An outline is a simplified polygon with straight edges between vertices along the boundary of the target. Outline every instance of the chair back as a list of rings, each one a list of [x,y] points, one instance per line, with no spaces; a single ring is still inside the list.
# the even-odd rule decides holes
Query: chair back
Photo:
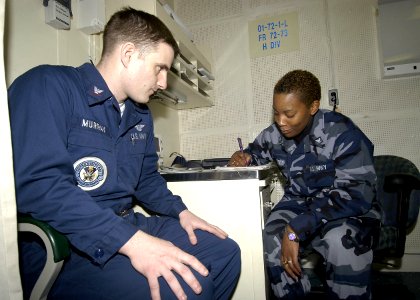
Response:
[[[375,249],[375,255],[394,257],[402,257],[405,250],[405,241],[407,229],[415,224],[419,213],[420,191],[414,189],[419,189],[420,176],[417,168],[410,160],[400,157],[392,155],[380,155],[374,157],[374,164],[377,177],[377,195],[376,199],[381,208],[381,226],[378,244]]]

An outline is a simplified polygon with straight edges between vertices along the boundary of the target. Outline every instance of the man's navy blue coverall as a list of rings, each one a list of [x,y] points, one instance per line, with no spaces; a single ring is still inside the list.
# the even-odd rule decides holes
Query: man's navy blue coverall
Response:
[[[210,275],[206,278],[193,271],[203,287],[202,299],[228,299],[238,278],[240,267],[240,252],[236,243],[229,239],[223,240],[209,233],[197,230],[198,244],[194,246],[190,243],[187,234],[180,226],[178,216],[186,208],[179,196],[174,196],[167,188],[166,183],[157,171],[157,156],[155,150],[152,116],[146,105],[136,104],[129,99],[125,101],[125,109],[121,118],[120,106],[93,64],[85,64],[78,68],[62,66],[39,66],[27,72],[17,79],[9,89],[9,103],[14,154],[14,167],[18,210],[46,222],[67,236],[72,246],[72,252],[50,293],[50,298],[67,299],[150,299],[149,287],[146,279],[132,267],[128,258],[117,253],[119,249],[139,230],[169,241],[199,259],[210,270]],[[39,243],[26,240],[21,242],[21,270],[24,292],[27,296],[42,265],[45,255]],[[138,203],[162,216],[146,217],[130,209]],[[162,299],[175,298],[164,280],[160,279]],[[177,276],[190,300],[195,293]]]

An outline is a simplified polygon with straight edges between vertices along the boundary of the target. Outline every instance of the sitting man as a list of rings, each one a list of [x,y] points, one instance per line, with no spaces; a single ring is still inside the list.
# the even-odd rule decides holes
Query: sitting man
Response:
[[[17,203],[19,212],[30,214],[35,218],[46,222],[68,237],[72,251],[50,292],[49,299],[210,299],[229,299],[238,281],[240,269],[240,249],[221,229],[204,221],[189,211],[179,197],[172,194],[157,170],[158,157],[155,151],[152,116],[146,104],[153,93],[167,87],[167,74],[175,57],[180,50],[169,29],[155,16],[130,8],[124,8],[113,15],[105,27],[102,56],[97,66],[87,63],[77,68],[66,66],[38,66],[16,79],[9,89],[9,101],[13,145]],[[27,299],[43,264],[46,252],[35,239],[25,238],[20,244],[22,285]],[[149,217],[132,211],[137,203],[160,215]]]
[[[325,266],[328,295],[330,299],[370,299],[370,277],[372,258],[372,232],[379,214],[371,208],[375,195],[376,177],[373,164],[373,145],[358,127],[348,118],[337,112],[320,109],[321,88],[318,79],[308,71],[296,70],[288,73],[278,81],[274,88],[273,102],[274,124],[264,129],[246,149],[234,153],[229,162],[230,166],[263,165],[272,161],[276,163],[287,181],[284,196],[273,209],[266,223],[264,233],[265,263],[275,298],[288,299],[302,298],[310,291],[311,287],[308,277],[302,270],[300,258],[304,249],[314,249],[322,255],[325,261]]]

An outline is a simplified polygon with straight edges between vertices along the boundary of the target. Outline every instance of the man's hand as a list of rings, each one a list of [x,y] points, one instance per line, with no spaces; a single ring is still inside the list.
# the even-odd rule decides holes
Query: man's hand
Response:
[[[251,163],[251,159],[252,159],[250,154],[240,151],[236,151],[231,157],[228,163],[228,166],[239,167],[243,167],[247,166]]]
[[[186,299],[186,295],[179,282],[173,273],[173,271],[177,272],[196,294],[200,294],[202,290],[200,283],[193,274],[189,267],[191,267],[203,276],[208,276],[208,270],[199,260],[178,248],[169,242],[152,236],[140,231],[138,231],[121,248],[119,252],[129,257],[131,263],[136,270],[147,278],[150,288],[152,300],[160,300],[160,289],[158,279],[161,275],[164,278],[178,299]]]
[[[228,236],[226,232],[214,225],[208,223],[195,215],[188,210],[183,210],[179,215],[180,223],[183,228],[187,233],[189,237],[190,241],[193,245],[197,244],[197,238],[194,232],[195,229],[200,229],[211,233],[217,236],[222,239],[224,239]]]
[[[289,240],[288,233],[293,231],[290,226],[287,226],[284,232],[282,240],[281,252],[280,259],[282,265],[284,269],[290,277],[297,281],[301,274],[301,269],[300,264],[298,259],[299,249],[299,243],[294,241]]]

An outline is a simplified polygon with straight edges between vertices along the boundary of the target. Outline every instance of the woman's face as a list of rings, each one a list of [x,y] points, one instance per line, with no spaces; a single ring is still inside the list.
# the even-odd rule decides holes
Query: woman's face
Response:
[[[313,102],[309,108],[296,95],[292,93],[288,94],[284,93],[274,94],[273,101],[273,105],[274,119],[278,126],[282,134],[287,138],[293,138],[299,135],[305,128],[311,119],[312,116],[318,111],[319,107],[319,99]]]

